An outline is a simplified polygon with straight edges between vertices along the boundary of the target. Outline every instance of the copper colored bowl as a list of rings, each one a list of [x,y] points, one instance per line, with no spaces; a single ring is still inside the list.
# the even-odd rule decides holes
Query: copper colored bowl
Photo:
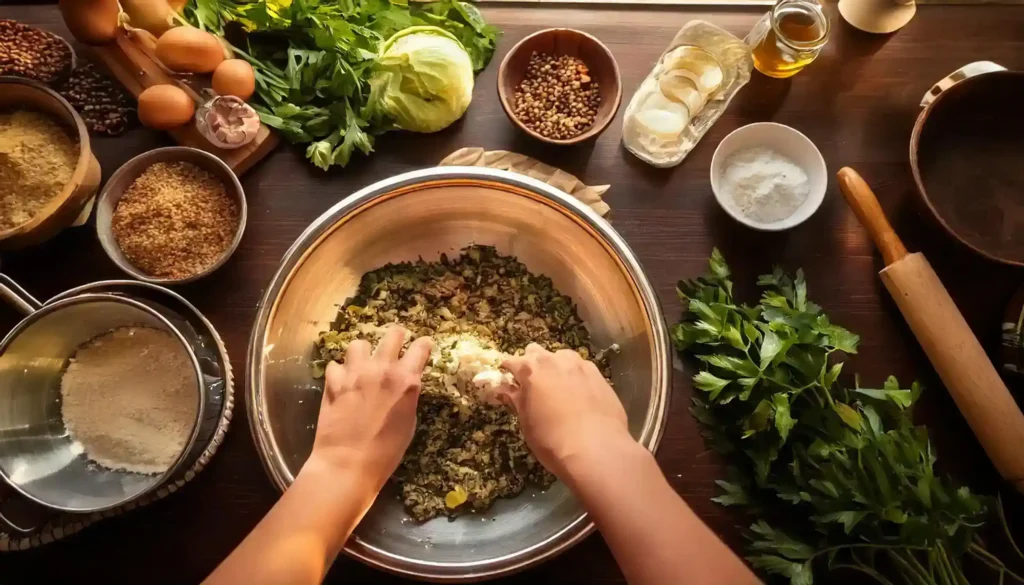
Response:
[[[392,261],[433,260],[473,243],[495,246],[500,253],[517,256],[533,273],[550,276],[559,290],[573,299],[598,348],[618,342],[622,352],[611,361],[612,379],[627,412],[630,431],[641,444],[653,451],[661,438],[668,407],[671,357],[667,331],[656,295],[633,253],[609,224],[572,197],[539,181],[504,171],[463,167],[443,167],[404,174],[378,183],[349,196],[313,222],[288,251],[260,303],[249,349],[247,403],[250,424],[258,450],[272,481],[282,490],[291,484],[311,450],[321,398],[320,382],[312,377],[309,363],[318,334],[331,326],[341,302],[354,294],[363,274]],[[419,579],[449,582],[473,581],[507,574],[543,561],[574,545],[591,532],[593,525],[565,485],[558,482],[544,492],[530,489],[513,499],[500,500],[484,514],[468,514],[451,521],[440,517],[420,525],[408,519],[393,487],[380,496],[345,547],[347,553],[373,566]]]

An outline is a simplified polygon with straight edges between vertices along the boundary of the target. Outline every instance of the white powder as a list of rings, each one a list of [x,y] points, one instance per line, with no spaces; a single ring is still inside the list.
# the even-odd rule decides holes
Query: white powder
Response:
[[[731,200],[742,214],[755,221],[762,223],[774,223],[792,216],[806,200],[810,189],[809,180],[805,171],[788,158],[770,149],[763,147],[753,147],[736,152],[726,160],[721,185],[726,199]]]
[[[113,330],[89,342],[78,349],[61,380],[62,416],[76,450],[83,449],[88,458],[105,467],[149,474],[163,473],[174,463],[190,437],[197,413],[197,395],[195,371],[188,354],[177,339],[167,332],[145,327],[126,327]]]
[[[435,337],[435,345],[431,355],[430,368],[441,375],[447,389],[455,395],[461,396],[466,403],[475,402],[482,402],[490,404],[501,404],[497,395],[512,385],[514,380],[511,374],[500,370],[500,366],[508,356],[496,349],[491,341],[485,341],[470,333],[442,334]]]

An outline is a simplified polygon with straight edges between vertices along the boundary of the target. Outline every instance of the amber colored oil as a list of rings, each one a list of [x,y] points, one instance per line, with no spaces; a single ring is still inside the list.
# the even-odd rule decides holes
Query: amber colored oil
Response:
[[[765,75],[778,78],[785,78],[794,75],[815,59],[827,40],[828,25],[819,12],[804,7],[801,3],[794,2],[782,4],[770,15],[771,25],[764,36],[753,49],[752,56],[756,68]]]

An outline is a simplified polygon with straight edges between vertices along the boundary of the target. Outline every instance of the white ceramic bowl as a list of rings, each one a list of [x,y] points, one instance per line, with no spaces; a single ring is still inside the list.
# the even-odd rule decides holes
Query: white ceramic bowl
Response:
[[[822,155],[810,139],[792,127],[770,122],[763,122],[744,126],[734,131],[721,141],[714,154],[711,165],[711,185],[717,201],[722,208],[737,221],[754,229],[766,231],[779,231],[788,229],[803,223],[819,208],[825,196],[827,185],[827,169]],[[725,163],[735,152],[755,147],[768,148],[788,158],[803,169],[809,179],[809,193],[802,205],[789,217],[772,223],[763,223],[743,214],[729,195],[722,190],[721,183],[725,170]]]

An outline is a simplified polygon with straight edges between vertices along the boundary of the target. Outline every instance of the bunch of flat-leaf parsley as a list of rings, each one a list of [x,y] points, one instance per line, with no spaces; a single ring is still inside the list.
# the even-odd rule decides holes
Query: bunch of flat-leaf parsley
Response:
[[[356,150],[369,154],[373,149],[373,136],[394,128],[392,122],[383,112],[371,88],[370,80],[380,44],[397,32],[415,26],[437,26],[454,35],[465,48],[477,73],[485,67],[493,55],[499,29],[486,23],[474,5],[456,0],[441,0],[426,3],[404,0],[189,0],[184,17],[194,25],[228,39],[239,56],[249,61],[255,70],[258,102],[255,106],[264,123],[276,129],[292,142],[308,144],[306,156],[323,170],[333,165],[345,166]]]
[[[880,389],[847,388],[838,381],[843,365],[836,352],[855,353],[859,337],[830,321],[820,307],[809,301],[802,271],[792,278],[779,270],[759,278],[762,294],[759,305],[748,306],[735,302],[729,268],[716,249],[710,260],[710,275],[678,284],[678,292],[687,310],[671,331],[676,348],[702,362],[702,369],[693,379],[699,392],[692,409],[712,447],[728,456],[733,466],[731,480],[718,482],[725,492],[714,501],[745,508],[759,518],[750,528],[749,562],[769,575],[785,577],[794,585],[810,585],[816,572],[840,567],[857,571],[884,585],[968,585],[963,565],[966,558],[976,559],[996,572],[1000,584],[1006,579],[1024,581],[984,548],[977,531],[994,507],[1002,518],[1001,506],[935,475],[934,456],[924,426],[914,426],[909,411],[921,391],[916,383],[905,389],[891,376]]]

